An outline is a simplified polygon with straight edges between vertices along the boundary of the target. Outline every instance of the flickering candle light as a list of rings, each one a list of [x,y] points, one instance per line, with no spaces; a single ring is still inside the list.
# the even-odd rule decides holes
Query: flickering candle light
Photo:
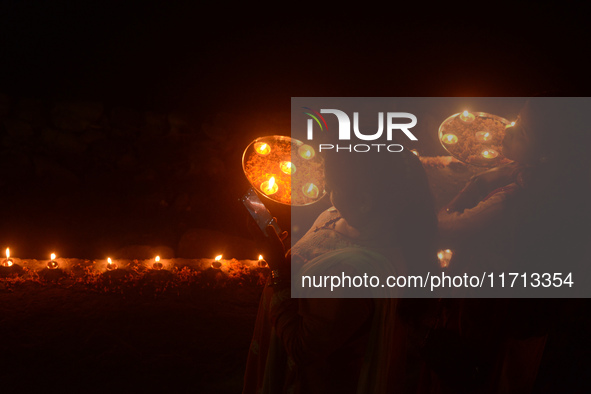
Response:
[[[272,177],[267,181],[263,182],[260,187],[262,192],[266,194],[266,195],[270,195],[276,193],[278,190],[278,186],[276,182],[274,177]]]
[[[476,132],[475,136],[478,141],[482,142],[486,142],[492,140],[492,136],[490,132],[488,131],[478,131],[480,132]]]
[[[156,256],[154,260],[155,260],[154,265],[153,263],[153,268],[156,270],[161,270],[163,268],[163,264],[160,261],[160,256]]]
[[[216,269],[220,269],[222,265],[221,259],[222,261],[222,255],[219,255],[215,257],[214,262],[212,262],[211,267]]]
[[[258,262],[258,266],[261,267],[265,267],[267,264],[268,263],[264,260],[262,255],[259,255]]]
[[[298,150],[298,154],[303,158],[307,160],[311,159],[315,156],[315,152],[313,148],[311,146],[307,145],[302,145]]]
[[[445,134],[444,136],[443,134],[442,141],[446,144],[450,144],[448,145],[455,144],[458,142],[458,138],[456,135],[452,134]]]
[[[411,150],[411,151],[414,155],[418,157],[419,155],[419,154],[418,150],[414,149]]]
[[[488,159],[492,159],[496,158],[499,154],[498,152],[492,149],[489,149],[482,151],[481,155],[485,158]]]
[[[282,172],[288,175],[291,175],[295,173],[296,169],[295,165],[289,161],[282,161],[280,164],[280,168]]]
[[[475,115],[471,114],[469,111],[465,110],[464,112],[460,114],[460,120],[461,120],[466,123],[470,123],[474,121],[475,119]]]
[[[117,269],[117,265],[114,263],[112,261],[110,257],[108,257],[107,260],[107,270],[112,270]]]
[[[10,259],[10,251],[8,247],[6,250],[6,259],[2,262],[2,266],[5,267],[10,267],[13,265],[13,261],[14,260]]]
[[[444,250],[440,250],[437,254],[438,260],[439,258],[440,266],[441,268],[445,268],[448,267],[452,257],[453,253],[450,249],[446,249]]]
[[[305,196],[310,198],[315,199],[317,198],[319,194],[319,190],[317,186],[312,183],[307,183],[303,186],[302,190]]]
[[[51,253],[50,257],[50,261],[47,264],[47,268],[50,269],[56,269],[58,268],[58,264],[56,260],[55,262],[56,256],[56,254],[55,253]]]
[[[271,151],[269,144],[262,142],[258,142],[254,144],[254,149],[256,153],[261,155],[263,156],[268,155]]]

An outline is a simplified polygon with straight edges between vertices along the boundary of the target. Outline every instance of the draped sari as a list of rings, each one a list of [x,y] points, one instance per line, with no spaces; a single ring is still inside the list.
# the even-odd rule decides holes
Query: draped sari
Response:
[[[403,386],[406,337],[403,326],[396,320],[396,294],[392,288],[381,287],[367,289],[373,298],[354,299],[338,298],[304,298],[292,299],[289,288],[277,289],[267,285],[263,291],[248,359],[245,377],[244,393],[313,393],[317,392],[376,393],[391,392]],[[335,224],[340,218],[339,212],[332,208],[320,215],[310,230],[291,250],[292,263],[303,275],[346,274],[351,276],[370,272],[383,278],[401,271],[395,268],[404,264],[399,252],[393,248],[387,258],[381,253],[358,244],[335,230]]]

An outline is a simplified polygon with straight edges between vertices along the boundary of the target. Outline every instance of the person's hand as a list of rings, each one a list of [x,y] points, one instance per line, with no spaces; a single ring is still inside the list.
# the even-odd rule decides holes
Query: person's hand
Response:
[[[267,236],[263,238],[259,245],[259,247],[263,254],[264,259],[272,270],[287,271],[289,276],[289,265],[286,256],[286,249],[283,243],[283,239],[287,238],[287,232],[283,232],[279,236],[272,225],[268,225],[266,229]]]
[[[249,216],[249,221],[248,226],[251,233],[252,234],[258,249],[269,266],[273,270],[287,271],[289,275],[289,262],[286,256],[286,249],[283,242],[287,237],[288,235],[287,231],[283,231],[279,236],[272,225],[267,226],[266,230],[267,236],[264,235],[254,220]],[[276,218],[272,218],[276,221]]]
[[[487,195],[491,192],[499,188],[507,185],[515,181],[517,166],[513,163],[511,163],[506,165],[492,168],[472,177],[471,182],[477,187],[481,194]]]
[[[474,176],[471,179],[462,190],[444,209],[448,212],[462,212],[466,209],[474,207],[491,192],[499,188],[507,185],[515,181],[516,166],[512,163],[490,169]]]

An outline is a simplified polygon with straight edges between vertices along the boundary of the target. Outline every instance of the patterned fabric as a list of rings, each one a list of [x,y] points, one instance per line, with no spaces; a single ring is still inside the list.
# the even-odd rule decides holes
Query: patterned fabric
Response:
[[[396,299],[318,299],[311,298],[291,299],[289,289],[277,289],[266,285],[262,296],[246,369],[244,393],[313,393],[317,392],[376,393],[388,392],[404,379],[405,335],[401,326],[396,324]],[[351,276],[368,269],[390,275],[396,273],[395,266],[403,261],[392,262],[373,250],[364,247],[334,230],[340,218],[338,211],[333,208],[322,213],[309,231],[291,250],[292,263],[304,272],[312,275],[334,271],[345,271]],[[400,256],[394,250],[391,256]]]

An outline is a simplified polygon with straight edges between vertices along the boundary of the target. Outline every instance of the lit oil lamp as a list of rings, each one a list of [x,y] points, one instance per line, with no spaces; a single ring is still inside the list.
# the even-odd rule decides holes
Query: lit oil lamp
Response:
[[[10,259],[10,252],[8,247],[6,250],[6,259],[2,262],[2,266],[5,267],[10,267],[13,265],[13,261],[14,260]]]
[[[288,175],[291,175],[295,173],[296,169],[295,165],[289,161],[282,161],[280,164],[280,168],[282,172]]]
[[[492,149],[489,149],[482,151],[481,155],[485,158],[488,159],[493,159],[497,157],[499,155],[498,152]]]
[[[258,265],[259,267],[263,267],[267,266],[267,262],[264,260],[262,255],[259,255],[258,261]]]
[[[452,134],[446,134],[442,136],[442,142],[443,142],[450,145],[455,144],[458,142],[458,138],[456,135]]]
[[[515,126],[516,122],[517,121],[512,121],[511,123],[506,125],[505,127],[507,128]]]
[[[488,131],[478,131],[480,132],[476,132],[475,136],[478,141],[483,142],[487,142],[491,140],[492,140],[492,136],[490,132]]]
[[[107,260],[107,265],[106,267],[108,271],[117,269],[117,265],[114,263],[112,261],[110,257],[108,257]]]
[[[462,121],[466,123],[472,123],[475,119],[475,115],[466,110],[461,113],[459,117],[461,121]]]
[[[453,253],[450,249],[446,249],[444,250],[440,250],[437,254],[441,268],[445,268],[448,267],[452,257]]]
[[[56,254],[55,253],[51,253],[50,257],[50,261],[47,264],[47,268],[50,269],[56,269],[58,268],[58,264],[56,260],[55,262],[56,256]]]
[[[262,192],[266,194],[267,195],[275,194],[278,190],[278,186],[276,182],[274,177],[272,177],[267,181],[263,182],[260,187]]]
[[[271,151],[269,144],[262,142],[258,142],[254,144],[254,149],[256,153],[264,156],[269,154]]]
[[[418,157],[420,156],[418,150],[414,149],[411,150],[411,151],[414,155]]]
[[[221,263],[222,257],[222,255],[219,255],[215,257],[214,262],[212,262],[211,267],[216,269],[220,269],[222,266],[222,261]]]
[[[302,145],[298,150],[298,154],[303,158],[307,160],[311,159],[315,156],[315,152],[313,148],[311,146],[307,145]]]
[[[305,196],[311,198],[311,199],[315,199],[317,198],[319,194],[319,190],[317,186],[312,183],[307,183],[303,186],[302,190]]]
[[[153,263],[153,268],[156,270],[161,270],[163,268],[163,264],[160,261],[160,256],[156,256],[154,260],[155,260],[154,265]]]

